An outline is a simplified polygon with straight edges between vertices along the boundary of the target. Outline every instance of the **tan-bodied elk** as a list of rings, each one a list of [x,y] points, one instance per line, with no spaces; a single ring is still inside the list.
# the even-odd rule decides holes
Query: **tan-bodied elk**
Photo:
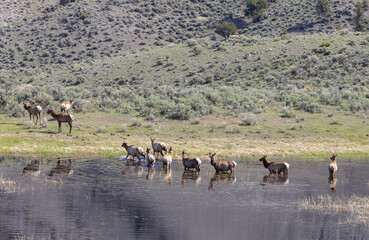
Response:
[[[258,161],[262,161],[265,168],[267,168],[271,174],[274,173],[279,173],[277,174],[283,173],[284,175],[288,175],[289,164],[285,162],[280,162],[268,161],[267,159],[267,155],[265,155]]]
[[[234,169],[237,165],[237,163],[235,161],[231,160],[216,160],[215,157],[216,153],[213,154],[209,152],[210,162],[210,163],[214,168],[216,171],[217,172],[226,172],[230,170],[231,173],[234,173]]]
[[[172,148],[173,147],[170,147],[168,152],[162,159],[163,163],[163,167],[168,168],[170,168],[172,163],[173,158],[173,154],[174,152]]]
[[[166,145],[164,142],[155,142],[156,138],[151,138],[150,136],[151,144],[152,142],[153,153],[155,156],[155,153],[159,153],[163,156],[164,156],[163,151],[167,152]]]
[[[145,162],[146,160],[147,167],[153,167],[153,166],[155,162],[155,156],[150,153],[151,149],[149,148],[147,148],[146,151]]]
[[[65,102],[61,103],[60,108],[61,108],[61,112],[64,112],[69,113],[69,110],[72,108],[74,101],[72,98],[70,101]]]
[[[69,134],[71,134],[72,128],[72,123],[74,119],[74,116],[70,114],[64,113],[56,113],[54,109],[50,109],[46,112],[49,114],[51,114],[51,116],[57,120],[59,127],[59,133],[62,132],[61,125],[61,123],[66,122],[70,127]]]
[[[144,151],[141,147],[137,147],[133,145],[129,145],[125,142],[123,142],[121,146],[125,148],[127,152],[126,160],[127,159],[128,161],[128,157],[130,154],[133,158],[132,157],[133,161],[136,156],[140,162],[140,156],[146,157],[145,156]]]
[[[192,169],[196,169],[199,173],[200,171],[201,160],[198,158],[190,158],[186,156],[188,155],[183,149],[182,154],[182,160],[184,167],[185,170]]]
[[[27,110],[29,114],[29,119],[31,122],[31,115],[34,122],[35,115],[36,117],[36,121],[35,125],[37,125],[38,119],[40,119],[40,124],[41,122],[41,116],[42,108],[43,107],[39,106],[30,105],[28,101],[25,101],[23,102],[25,110]]]

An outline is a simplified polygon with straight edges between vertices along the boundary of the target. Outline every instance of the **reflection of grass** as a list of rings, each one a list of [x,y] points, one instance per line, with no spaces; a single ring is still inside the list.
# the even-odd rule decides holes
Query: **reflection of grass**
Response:
[[[369,226],[369,197],[352,196],[348,198],[337,198],[333,199],[328,195],[323,196],[321,195],[316,198],[317,199],[311,198],[307,198],[299,201],[299,206],[303,209],[309,210],[313,210],[325,212],[336,213],[342,212],[348,214],[348,217],[340,223],[347,224],[359,224]]]
[[[163,141],[176,150],[175,157],[184,149],[194,156],[204,156],[205,160],[209,151],[216,151],[218,155],[243,158],[252,156],[256,157],[265,154],[279,156],[298,156],[304,158],[326,158],[333,152],[339,154],[340,158],[351,155],[358,159],[367,157],[369,153],[369,138],[364,130],[368,125],[362,116],[349,116],[336,112],[333,119],[324,114],[310,114],[299,111],[295,111],[299,118],[304,118],[304,121],[280,117],[279,111],[269,111],[254,115],[256,125],[244,126],[242,117],[222,116],[215,116],[199,117],[196,125],[192,120],[184,121],[169,120],[157,118],[157,121],[147,121],[132,114],[98,113],[76,114],[72,136],[67,136],[68,126],[63,124],[63,133],[57,134],[58,127],[56,122],[49,122],[46,128],[24,129],[24,118],[17,119],[0,116],[0,153],[9,153],[43,155],[57,154],[60,156],[101,154],[107,157],[117,157],[125,152],[121,146],[122,141],[126,140],[130,144],[138,145],[144,148],[151,145],[149,137],[156,137],[159,141]],[[133,120],[140,121],[140,126],[132,125]],[[342,125],[331,125],[331,121],[339,121]],[[104,126],[103,131],[99,130]]]
[[[16,182],[8,179],[4,179],[1,175],[0,180],[0,192],[8,193],[12,193],[17,191],[17,186]]]

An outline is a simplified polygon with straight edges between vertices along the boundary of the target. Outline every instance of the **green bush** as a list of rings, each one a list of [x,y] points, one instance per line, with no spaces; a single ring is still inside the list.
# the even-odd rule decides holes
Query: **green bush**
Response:
[[[89,18],[89,14],[87,13],[81,13],[80,19],[81,17],[81,19],[85,19]]]
[[[60,5],[66,5],[70,3],[72,1],[70,0],[60,0]]]
[[[329,13],[330,11],[330,5],[328,0],[317,0],[316,7],[317,12],[321,14]]]
[[[331,43],[327,42],[322,42],[321,47],[328,47],[332,44]]]
[[[296,115],[294,111],[288,109],[290,108],[286,107],[283,107],[281,111],[282,117],[285,118],[294,118]]]
[[[263,9],[267,8],[268,6],[268,0],[247,0],[246,2],[247,6],[245,10],[245,16],[254,18],[255,20],[259,20],[263,15]]]
[[[224,23],[220,23],[216,28],[215,33],[219,34],[220,35],[226,39],[230,37],[230,35],[234,35],[237,31],[237,29],[236,25],[232,22],[228,22]]]

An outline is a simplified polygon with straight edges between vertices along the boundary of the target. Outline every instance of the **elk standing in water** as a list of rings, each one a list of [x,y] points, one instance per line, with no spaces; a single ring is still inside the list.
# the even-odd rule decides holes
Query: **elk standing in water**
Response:
[[[186,170],[194,168],[199,172],[200,172],[200,170],[201,160],[198,158],[189,158],[188,159],[187,154],[183,149],[182,154],[182,160],[184,167],[185,171]]]
[[[285,162],[279,162],[269,161],[268,162],[267,157],[266,155],[259,159],[259,161],[262,161],[265,168],[267,168],[270,172],[271,173],[278,173],[278,174],[282,173],[286,175],[288,175],[289,164]]]
[[[129,145],[125,142],[123,142],[121,146],[125,148],[127,152],[126,160],[127,159],[128,161],[128,157],[130,154],[133,158],[132,159],[133,161],[136,156],[140,162],[140,156],[146,157],[145,156],[143,150],[141,147],[136,147],[133,145]]]
[[[172,161],[173,157],[173,154],[174,150],[173,152],[172,147],[170,147],[168,152],[162,159],[163,163],[163,167],[167,168],[169,167],[170,169]]]
[[[149,148],[148,148],[146,150],[147,155],[146,153],[145,160],[148,168],[149,167],[153,167],[153,166],[155,162],[155,156],[150,153],[151,149]]]
[[[34,118],[36,115],[36,121],[35,125],[37,125],[38,119],[40,119],[40,124],[41,122],[41,114],[42,110],[41,106],[38,106],[30,105],[28,101],[25,101],[23,102],[25,110],[27,110],[29,114],[29,119],[31,122],[31,115],[33,119],[34,122]]]
[[[157,138],[150,138],[152,144],[153,152],[154,150],[153,154],[155,155],[155,153],[159,153],[163,156],[162,157],[164,156],[163,151],[167,152],[166,145],[165,143],[161,142],[155,142],[155,139]]]
[[[67,122],[70,127],[69,135],[70,133],[71,135],[72,127],[72,123],[74,119],[73,115],[65,113],[56,113],[54,109],[50,109],[52,110],[48,110],[47,113],[52,115],[52,117],[56,119],[58,121],[59,127],[59,133],[62,132],[61,127],[61,123],[63,122]]]
[[[215,157],[216,153],[213,154],[209,152],[209,156],[211,160],[210,163],[214,168],[215,168],[216,172],[225,172],[229,170],[230,170],[231,173],[234,173],[234,169],[237,164],[235,161],[231,160],[215,160]]]
[[[72,98],[70,101],[64,102],[61,104],[61,112],[65,112],[69,113],[70,108],[71,109],[74,102],[74,101]]]

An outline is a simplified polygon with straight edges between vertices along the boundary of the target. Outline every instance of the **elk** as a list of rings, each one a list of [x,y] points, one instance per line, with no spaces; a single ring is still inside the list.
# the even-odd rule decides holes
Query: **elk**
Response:
[[[149,148],[147,148],[146,151],[147,155],[146,153],[145,159],[147,166],[148,167],[152,167],[154,165],[155,161],[155,156],[150,153],[151,149]]]
[[[230,170],[231,173],[234,173],[234,169],[237,164],[235,161],[231,160],[215,160],[215,157],[216,153],[213,154],[209,152],[209,156],[211,160],[210,159],[210,164],[214,167],[217,173],[220,172],[225,172],[229,170]]]
[[[172,147],[170,147],[168,152],[162,159],[163,163],[163,167],[167,167],[165,168],[171,167],[171,165],[173,158],[173,154],[174,150],[173,152]]]
[[[69,101],[61,103],[60,107],[61,111],[61,112],[65,112],[69,113],[70,108],[71,109],[74,102],[74,100],[72,99]]]
[[[150,138],[152,145],[152,146],[154,153],[155,156],[155,153],[159,153],[163,156],[164,156],[163,151],[167,152],[166,145],[165,143],[161,142],[155,142],[156,138],[151,138],[150,136]]]
[[[331,162],[329,166],[329,172],[330,176],[335,176],[337,171],[337,166],[336,159],[337,155],[333,154],[331,158]]]
[[[285,162],[280,162],[268,161],[267,158],[267,154],[260,159],[258,160],[263,162],[264,167],[268,169],[270,173],[277,173],[279,174],[283,172],[283,174],[288,175],[289,164]]]
[[[23,102],[25,110],[27,110],[29,114],[29,119],[31,122],[31,115],[33,119],[34,122],[34,118],[36,115],[36,121],[35,125],[37,125],[38,120],[40,117],[40,124],[41,122],[41,114],[42,110],[41,106],[38,106],[30,105],[28,101],[25,101]]]
[[[183,149],[182,154],[182,160],[184,167],[185,170],[191,169],[193,168],[200,172],[200,170],[201,160],[198,158],[188,158],[187,155],[188,155]]]
[[[123,142],[121,146],[125,148],[127,152],[126,160],[127,158],[128,160],[128,156],[130,155],[134,158],[132,159],[133,161],[136,156],[140,162],[140,156],[146,157],[145,156],[143,150],[141,147],[136,147],[133,145],[129,145],[125,142]]]
[[[49,109],[47,112],[47,113],[52,115],[52,117],[56,119],[58,121],[59,127],[59,133],[62,132],[61,127],[61,123],[66,122],[67,122],[70,127],[69,135],[70,133],[71,135],[72,127],[72,123],[74,119],[73,115],[65,113],[56,113],[54,109]]]

